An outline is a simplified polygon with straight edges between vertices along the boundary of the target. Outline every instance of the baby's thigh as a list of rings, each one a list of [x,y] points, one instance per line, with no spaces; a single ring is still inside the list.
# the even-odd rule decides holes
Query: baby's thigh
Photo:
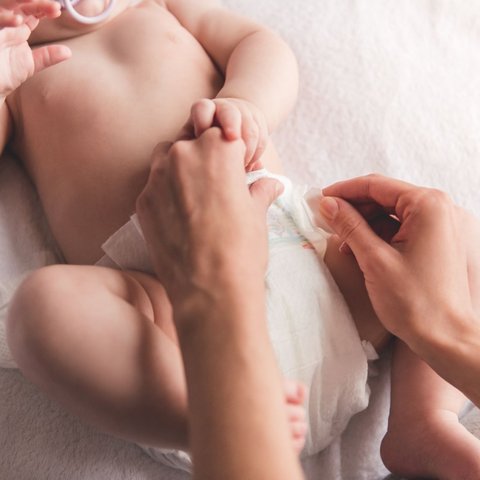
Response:
[[[77,345],[76,352],[88,351],[88,345],[97,345],[113,339],[126,348],[134,348],[134,338],[142,338],[145,331],[159,327],[173,342],[177,341],[172,321],[171,308],[164,290],[157,280],[139,272],[125,272],[107,268],[91,266],[55,265],[40,269],[32,273],[19,287],[12,300],[7,319],[7,334],[10,347],[16,360],[21,363],[24,356],[31,356],[30,352],[49,351],[59,353],[70,346]],[[63,352],[68,356],[68,351]]]
[[[13,299],[8,318],[7,332],[9,345],[14,359],[27,378],[47,392],[56,401],[88,422],[107,432],[142,443],[184,445],[186,436],[185,415],[187,398],[181,357],[174,331],[169,304],[163,288],[154,278],[137,272],[125,272],[101,267],[60,265],[43,268],[33,273],[19,288]]]
[[[346,255],[339,252],[340,242],[337,238],[331,237],[328,242],[327,250],[325,256],[325,262],[344,297],[348,305],[361,339],[369,341],[374,347],[378,351],[382,350],[386,345],[391,337],[379,320],[373,309],[366,289],[363,275],[353,255]]]

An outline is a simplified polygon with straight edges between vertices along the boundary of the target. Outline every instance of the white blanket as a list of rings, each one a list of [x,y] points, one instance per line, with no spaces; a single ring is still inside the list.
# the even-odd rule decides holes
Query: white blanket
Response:
[[[295,50],[300,64],[301,80],[300,98],[295,112],[274,136],[290,176],[296,181],[320,185],[344,178],[375,171],[447,190],[461,204],[475,211],[480,210],[480,3],[474,0],[276,0],[225,0],[226,4],[260,20],[280,32]],[[182,475],[155,464],[134,446],[95,432],[63,412],[23,379],[17,371],[0,371],[0,478],[7,480],[46,479],[147,479],[180,480]],[[383,478],[387,473],[381,463],[378,452],[380,439],[385,430],[388,407],[388,357],[380,363],[380,376],[372,381],[373,396],[370,407],[354,419],[341,439],[305,466],[309,479],[374,480]],[[21,182],[21,195],[12,195],[11,184],[18,181],[18,171],[9,164],[0,168],[0,253],[1,277],[9,277],[37,265],[40,257],[50,262],[48,251],[45,236],[41,233],[28,184]],[[474,431],[480,432],[478,413],[474,410],[467,422]],[[28,224],[28,234],[22,234],[23,224]],[[29,242],[19,242],[29,235]]]

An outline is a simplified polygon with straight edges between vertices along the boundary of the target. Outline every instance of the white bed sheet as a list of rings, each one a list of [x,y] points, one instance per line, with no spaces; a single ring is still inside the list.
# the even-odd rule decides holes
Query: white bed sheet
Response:
[[[299,60],[301,79],[299,102],[295,111],[275,136],[289,175],[295,180],[320,185],[348,177],[375,171],[448,190],[458,202],[476,212],[480,205],[480,4],[474,0],[301,0],[224,0],[227,5],[258,19],[278,30],[292,46]],[[2,370],[0,374],[0,478],[7,480],[86,479],[147,479],[180,480],[186,476],[154,463],[133,445],[98,433],[62,411],[14,371]],[[319,456],[305,463],[308,479],[375,480],[387,475],[378,455],[379,442],[385,429],[389,397],[388,357],[380,361],[380,375],[372,381],[372,402],[367,410],[354,418],[342,438]],[[49,245],[32,191],[17,167],[7,160],[0,167],[0,282],[51,259]],[[476,409],[466,419],[469,428],[480,433],[480,418]],[[11,185],[22,185],[17,191]]]

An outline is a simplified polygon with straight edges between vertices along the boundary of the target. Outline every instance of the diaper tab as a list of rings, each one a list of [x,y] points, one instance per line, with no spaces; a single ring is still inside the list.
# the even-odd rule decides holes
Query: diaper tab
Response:
[[[308,216],[313,224],[322,229],[330,233],[333,233],[321,214],[319,206],[320,201],[324,198],[321,188],[311,188],[304,194],[304,207]]]

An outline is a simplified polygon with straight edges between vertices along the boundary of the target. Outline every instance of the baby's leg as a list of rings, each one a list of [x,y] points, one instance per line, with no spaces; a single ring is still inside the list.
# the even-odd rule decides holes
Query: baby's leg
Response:
[[[25,375],[71,412],[104,431],[136,442],[159,446],[187,448],[186,391],[181,358],[171,318],[169,302],[161,285],[151,277],[137,273],[129,274],[107,268],[67,265],[48,267],[37,271],[21,285],[12,302],[7,325],[8,340],[14,357]]]
[[[325,256],[325,262],[344,297],[348,305],[361,339],[369,341],[377,351],[381,351],[392,337],[385,329],[378,319],[373,309],[366,290],[363,274],[359,268],[357,263],[353,255],[346,255],[339,252],[340,241],[335,237],[331,237],[328,242],[327,250]]]
[[[395,474],[407,477],[423,477],[450,480],[478,480],[480,476],[480,441],[465,429],[458,421],[458,415],[467,400],[460,392],[442,379],[424,362],[418,357],[402,342],[396,340],[392,369],[392,389],[391,408],[387,434],[382,443],[381,453],[385,465]]]
[[[154,278],[137,272],[125,272],[97,267],[64,265],[44,268],[34,273],[21,286],[12,301],[8,321],[8,341],[14,357],[25,375],[71,412],[105,432],[139,443],[160,447],[187,449],[188,440],[187,413],[187,396],[181,356],[172,319],[171,307],[163,288]],[[300,452],[305,440],[306,428],[303,406],[305,392],[302,386],[290,381],[285,383],[286,412],[291,426],[293,447]]]

